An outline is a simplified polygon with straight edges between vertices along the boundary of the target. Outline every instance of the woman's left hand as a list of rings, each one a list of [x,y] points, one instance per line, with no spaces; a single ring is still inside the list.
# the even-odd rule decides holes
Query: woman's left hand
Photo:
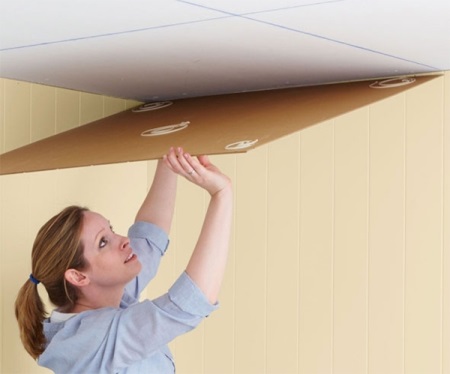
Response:
[[[185,152],[181,147],[176,148],[171,147],[168,153],[163,158],[167,166],[174,172],[185,177],[187,179],[193,183],[203,188],[212,196],[224,189],[231,188],[231,183],[229,178],[225,175],[215,166],[211,163],[206,155],[199,156],[196,158]]]

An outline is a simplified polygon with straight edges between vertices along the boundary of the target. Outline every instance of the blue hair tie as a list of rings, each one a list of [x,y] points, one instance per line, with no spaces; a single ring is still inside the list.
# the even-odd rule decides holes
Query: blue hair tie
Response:
[[[35,278],[31,273],[29,277],[29,278],[31,282],[35,284],[36,285],[37,285],[41,282],[39,280]]]

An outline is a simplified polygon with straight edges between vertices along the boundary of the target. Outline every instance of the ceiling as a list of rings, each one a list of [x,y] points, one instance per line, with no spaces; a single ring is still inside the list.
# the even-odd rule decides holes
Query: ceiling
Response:
[[[14,79],[143,101],[162,100],[311,85],[450,70],[450,0],[260,0],[256,1],[216,0],[175,1],[171,0],[57,0],[0,0],[0,77]]]

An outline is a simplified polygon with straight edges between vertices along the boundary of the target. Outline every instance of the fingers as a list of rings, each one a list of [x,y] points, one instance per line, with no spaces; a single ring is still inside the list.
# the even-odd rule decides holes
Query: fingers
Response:
[[[171,170],[178,174],[186,177],[191,179],[197,177],[201,172],[203,167],[198,160],[192,157],[184,151],[181,147],[175,148],[171,147],[167,155],[164,156],[164,160]]]
[[[171,147],[168,153],[163,157],[166,164],[172,171],[184,177],[191,182],[205,189],[211,196],[224,189],[225,188],[231,188],[231,180],[210,162],[208,157],[204,155],[203,156],[193,157],[188,153],[185,152],[181,147],[175,148]]]

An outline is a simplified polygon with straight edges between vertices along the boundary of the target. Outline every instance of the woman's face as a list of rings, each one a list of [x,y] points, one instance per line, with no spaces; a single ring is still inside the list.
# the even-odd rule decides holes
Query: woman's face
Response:
[[[133,252],[130,246],[129,238],[115,234],[108,220],[99,214],[91,211],[85,211],[84,216],[81,238],[84,248],[84,255],[88,264],[87,269],[82,271],[89,277],[90,284],[106,288],[118,286],[122,287],[136,276],[140,271],[142,266],[137,257]]]

